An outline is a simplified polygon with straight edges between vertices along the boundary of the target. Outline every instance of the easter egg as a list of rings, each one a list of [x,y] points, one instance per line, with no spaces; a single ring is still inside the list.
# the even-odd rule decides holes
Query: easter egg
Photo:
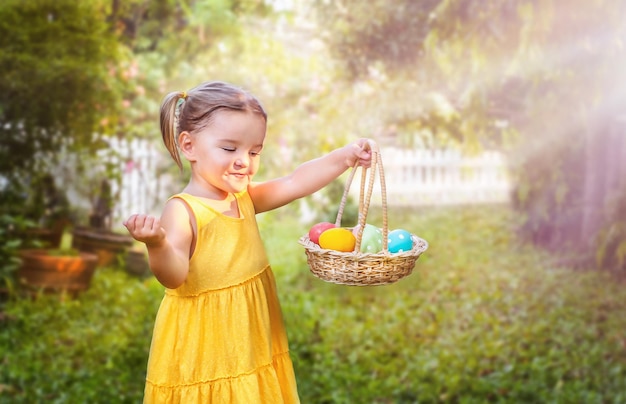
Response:
[[[366,223],[361,239],[360,251],[364,253],[377,253],[382,251],[382,230],[375,226]],[[356,237],[360,226],[356,226],[353,231]]]
[[[327,222],[321,222],[312,226],[309,231],[308,235],[310,240],[314,243],[319,245],[319,238],[321,234],[322,233],[326,230],[331,228],[335,228],[337,226],[333,223]]]
[[[407,231],[402,229],[397,229],[392,231],[388,235],[388,251],[391,253],[396,253],[410,251],[413,247],[413,242],[411,234]]]
[[[319,240],[320,247],[327,249],[345,252],[350,252],[354,250],[356,242],[356,238],[351,231],[344,228],[337,227],[328,229],[321,233]]]

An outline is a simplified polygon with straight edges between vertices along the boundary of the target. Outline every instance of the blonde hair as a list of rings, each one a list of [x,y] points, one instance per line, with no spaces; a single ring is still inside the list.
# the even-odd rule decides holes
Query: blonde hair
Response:
[[[213,117],[216,112],[223,109],[234,111],[240,111],[258,113],[267,123],[267,114],[258,99],[251,94],[240,88],[228,83],[217,81],[203,83],[186,92],[177,91],[167,94],[162,101],[160,112],[160,127],[163,140],[167,149],[179,168],[183,168],[177,143],[178,135],[184,131],[194,134],[210,125]]]

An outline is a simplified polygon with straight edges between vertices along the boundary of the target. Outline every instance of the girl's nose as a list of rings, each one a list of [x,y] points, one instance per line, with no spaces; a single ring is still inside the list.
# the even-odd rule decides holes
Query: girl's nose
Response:
[[[240,167],[247,167],[249,164],[249,158],[247,154],[246,155],[238,156],[236,160],[235,159],[235,164]]]

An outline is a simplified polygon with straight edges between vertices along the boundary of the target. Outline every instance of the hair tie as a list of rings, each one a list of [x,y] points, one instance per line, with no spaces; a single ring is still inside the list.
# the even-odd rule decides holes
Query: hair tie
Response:
[[[182,94],[181,98],[185,100],[186,100],[187,96],[187,92],[185,91],[183,91]]]

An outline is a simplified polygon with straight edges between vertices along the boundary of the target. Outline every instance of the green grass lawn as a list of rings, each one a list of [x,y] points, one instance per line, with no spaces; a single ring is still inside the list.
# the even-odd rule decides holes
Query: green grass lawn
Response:
[[[431,246],[418,260],[414,273],[392,286],[354,287],[327,284],[303,273],[305,261],[301,250],[287,252],[283,246],[303,232],[296,223],[285,227],[292,230],[270,231],[268,247],[280,280],[283,306],[290,336],[300,391],[305,402],[320,403],[507,402],[626,403],[626,284],[617,282],[605,273],[574,271],[549,265],[551,261],[544,253],[522,245],[515,239],[513,214],[504,207],[490,206],[459,209],[419,209],[389,212],[389,228],[405,228],[427,240]],[[381,224],[374,216],[370,223]]]
[[[286,209],[259,218],[279,287],[302,403],[335,403],[626,403],[626,284],[600,271],[577,271],[556,267],[543,252],[520,244],[514,236],[515,215],[502,206],[460,208],[423,208],[389,211],[390,229],[402,227],[429,241],[430,246],[417,263],[413,274],[393,285],[361,287],[335,285],[321,281],[308,272],[304,250],[296,241],[311,225],[299,223]],[[137,402],[141,400],[151,328],[163,290],[154,279],[134,279],[116,267],[98,270],[91,289],[77,299],[43,296],[34,300],[16,300],[5,303],[0,321],[0,403],[85,403]],[[379,225],[377,211],[373,211],[368,222]]]

